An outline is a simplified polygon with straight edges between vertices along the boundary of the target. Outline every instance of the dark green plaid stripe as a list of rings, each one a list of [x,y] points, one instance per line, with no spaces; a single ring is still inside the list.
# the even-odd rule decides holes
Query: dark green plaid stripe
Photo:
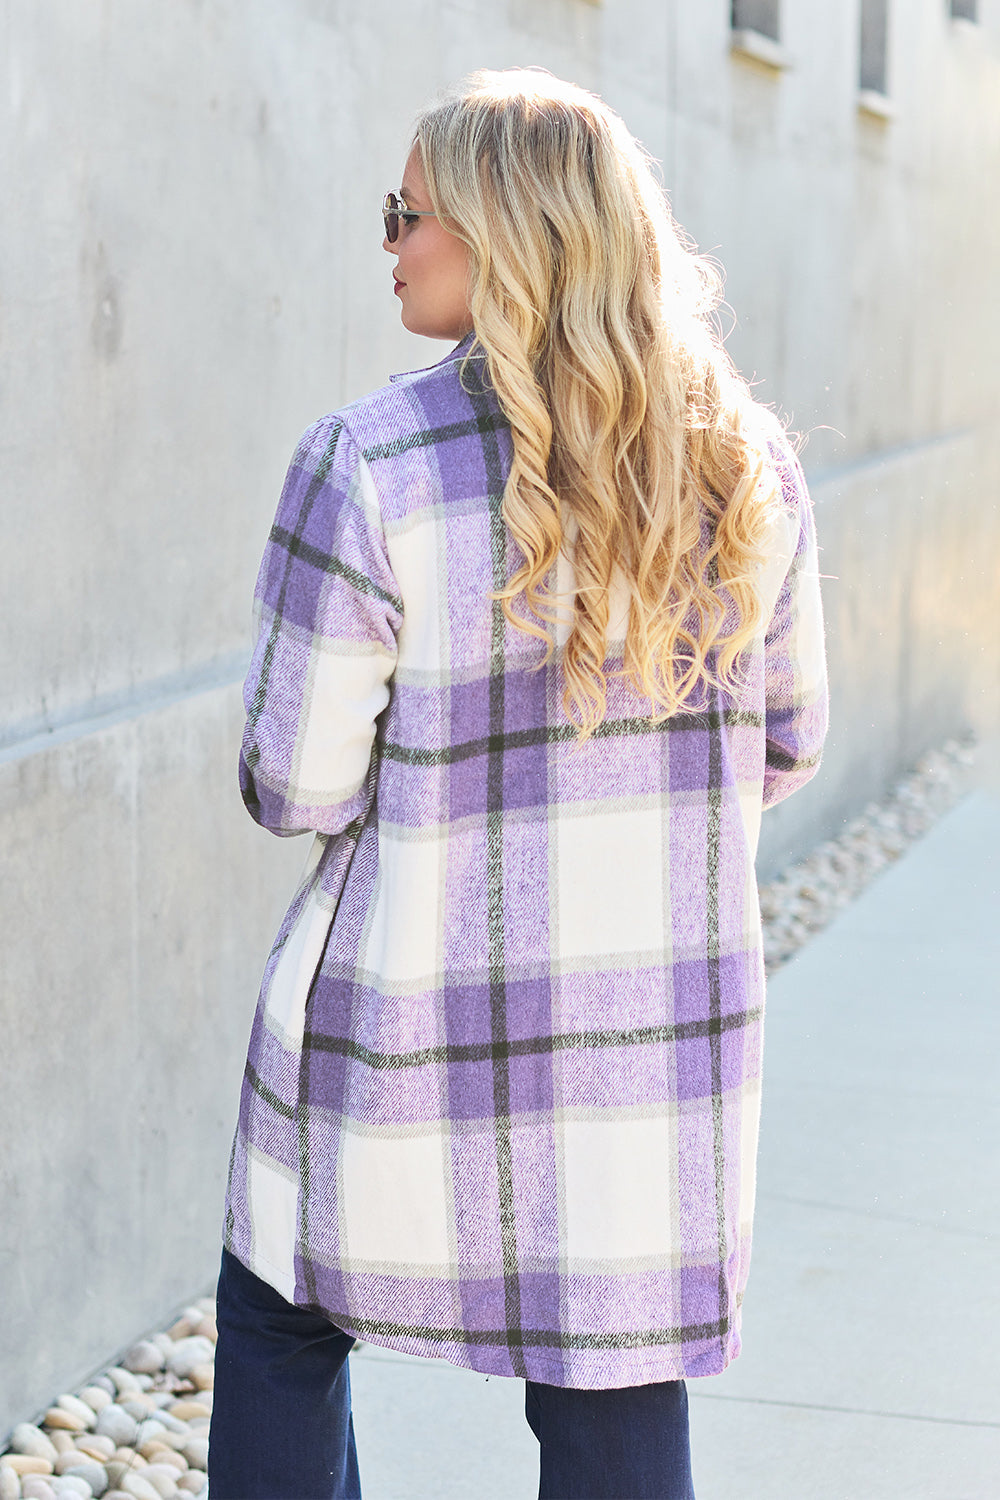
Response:
[[[635,1028],[557,1033],[551,1035],[511,1039],[505,1036],[488,1042],[463,1044],[451,1043],[404,1052],[384,1052],[369,1048],[348,1038],[307,1030],[303,1040],[307,1048],[352,1058],[371,1068],[390,1071],[430,1065],[509,1060],[520,1057],[551,1054],[578,1049],[628,1048],[672,1043],[681,1040],[703,1039],[746,1028],[762,1019],[763,1006],[756,1006],[748,1010],[687,1022],[650,1025]]]

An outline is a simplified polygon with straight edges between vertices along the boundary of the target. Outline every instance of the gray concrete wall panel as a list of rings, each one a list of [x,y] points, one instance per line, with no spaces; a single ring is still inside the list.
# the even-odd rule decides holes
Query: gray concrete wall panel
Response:
[[[274,930],[307,855],[308,839],[273,840],[249,822],[232,790],[232,750],[243,716],[236,686],[197,695],[0,765],[0,816],[4,833],[3,1086],[0,1090],[0,1277],[3,1283],[0,1430],[52,1397],[211,1278],[217,1263],[223,1187],[253,997]]]

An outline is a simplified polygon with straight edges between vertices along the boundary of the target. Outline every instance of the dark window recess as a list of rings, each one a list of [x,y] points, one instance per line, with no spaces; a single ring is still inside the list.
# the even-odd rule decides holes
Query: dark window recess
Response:
[[[731,15],[731,25],[733,30],[749,30],[757,32],[775,41],[780,40],[779,0],[732,0]]]
[[[978,0],[951,0],[950,10],[952,18],[968,20],[974,22],[978,22]]]
[[[859,84],[861,89],[887,95],[888,15],[888,0],[862,0],[861,16]]]

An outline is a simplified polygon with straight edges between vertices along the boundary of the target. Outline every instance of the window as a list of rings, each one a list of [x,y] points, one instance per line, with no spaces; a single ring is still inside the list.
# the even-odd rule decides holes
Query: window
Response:
[[[962,19],[974,22],[978,22],[978,0],[951,0],[950,12],[953,19]]]
[[[883,95],[888,94],[887,77],[888,31],[888,0],[861,0],[861,17],[859,85],[861,90]]]
[[[752,31],[769,38],[776,42],[780,39],[779,8],[779,0],[732,0],[731,17],[731,26],[734,31]]]
[[[735,55],[750,59],[754,62],[776,72],[791,66],[791,58],[780,42],[780,19],[779,0],[731,0],[731,50]]]

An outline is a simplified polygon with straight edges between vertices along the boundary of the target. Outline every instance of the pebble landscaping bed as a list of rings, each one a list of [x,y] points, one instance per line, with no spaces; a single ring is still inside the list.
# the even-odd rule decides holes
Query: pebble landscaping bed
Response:
[[[951,740],[925,756],[882,802],[871,804],[836,837],[817,846],[806,858],[785,870],[780,877],[760,888],[766,972],[773,973],[915,841],[970,788],[975,758],[971,740]]]
[[[0,1500],[188,1500],[188,1496],[208,1500],[206,1469],[216,1333],[212,1298],[199,1299],[169,1328],[135,1344],[120,1361],[75,1394],[61,1394],[36,1424],[20,1423],[11,1434],[8,1451],[0,1454]],[[925,757],[882,803],[871,804],[841,835],[818,846],[809,856],[760,889],[766,966],[773,973],[968,790],[973,756],[969,742],[951,741]]]
[[[75,1394],[61,1394],[37,1424],[20,1423],[11,1434],[9,1451],[0,1455],[0,1500],[165,1500],[207,1497],[208,1430],[211,1413],[216,1331],[212,1298],[201,1299],[185,1310],[169,1329],[136,1343],[120,1361]]]

